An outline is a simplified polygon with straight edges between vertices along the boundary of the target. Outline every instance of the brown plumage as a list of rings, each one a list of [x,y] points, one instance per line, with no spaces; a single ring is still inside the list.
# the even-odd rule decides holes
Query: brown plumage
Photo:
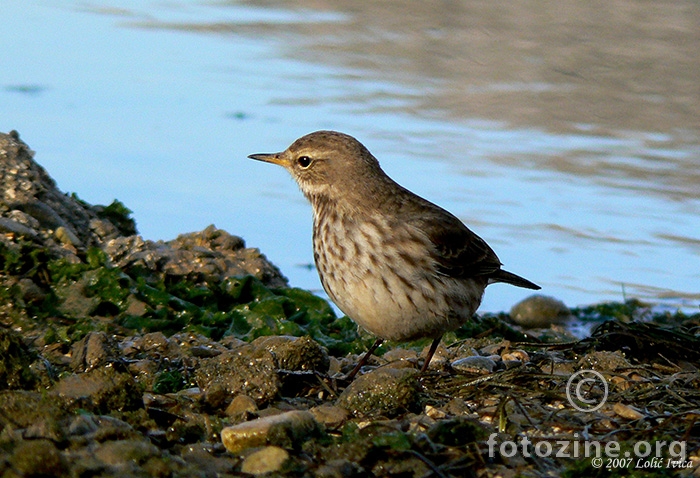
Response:
[[[536,284],[502,269],[499,259],[491,248],[452,214],[402,187],[386,175],[373,155],[353,137],[333,131],[318,131],[299,138],[283,152],[271,154],[252,154],[250,158],[281,165],[289,171],[312,206],[314,218],[313,231],[314,257],[322,284],[329,296],[343,312],[379,339],[349,376],[355,375],[383,339],[404,341],[424,337],[434,338],[422,370],[426,370],[443,334],[460,326],[472,317],[481,301],[485,287],[490,283],[503,282],[531,289],[540,289]]]

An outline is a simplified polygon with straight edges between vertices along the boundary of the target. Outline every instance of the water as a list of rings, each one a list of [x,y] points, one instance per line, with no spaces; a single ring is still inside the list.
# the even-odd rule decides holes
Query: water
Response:
[[[174,0],[167,2],[119,1],[109,2],[5,1],[2,6],[5,22],[0,34],[0,131],[18,130],[63,191],[75,192],[91,203],[108,203],[116,197],[132,209],[143,237],[166,240],[212,223],[242,237],[279,265],[293,286],[321,289],[311,264],[310,208],[284,170],[245,159],[249,153],[279,151],[300,135],[319,129],[338,129],[360,138],[380,160],[385,170],[403,185],[455,213],[492,245],[507,268],[542,285],[543,291],[573,306],[634,297],[695,312],[700,304],[700,106],[700,7],[693,1],[637,4],[616,0],[601,8],[576,2],[514,2],[504,5],[487,2],[330,2],[203,2]],[[501,284],[489,288],[481,310],[504,311],[530,292]]]

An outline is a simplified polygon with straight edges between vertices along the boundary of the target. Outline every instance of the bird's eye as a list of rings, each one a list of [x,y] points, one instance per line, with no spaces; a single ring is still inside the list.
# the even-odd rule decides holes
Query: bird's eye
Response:
[[[310,157],[306,156],[302,156],[297,159],[297,164],[302,168],[308,168],[313,160]]]

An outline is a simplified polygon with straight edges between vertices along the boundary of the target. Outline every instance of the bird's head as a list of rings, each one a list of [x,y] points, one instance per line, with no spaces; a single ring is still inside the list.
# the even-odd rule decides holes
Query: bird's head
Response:
[[[296,140],[284,151],[277,153],[267,153],[251,154],[249,158],[283,166],[294,178],[302,191],[307,197],[322,196],[330,198],[366,187],[376,178],[385,176],[376,159],[361,143],[351,136],[333,131],[318,131],[306,135]]]

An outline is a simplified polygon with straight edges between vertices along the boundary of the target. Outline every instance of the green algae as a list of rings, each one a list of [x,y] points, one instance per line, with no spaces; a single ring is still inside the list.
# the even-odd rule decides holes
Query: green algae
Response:
[[[135,220],[131,217],[132,211],[121,202],[115,198],[112,203],[106,206],[96,206],[98,217],[105,219],[115,225],[122,234],[126,236],[137,234],[136,224]]]
[[[154,393],[163,394],[170,393],[174,393],[184,389],[187,384],[185,378],[179,370],[170,370],[159,373],[152,388]]]
[[[21,336],[13,331],[0,328],[0,389],[32,389],[38,380],[30,368],[31,364],[36,357],[36,353],[28,349],[23,342]]]
[[[97,248],[88,249],[80,262],[64,258],[53,258],[46,249],[29,241],[21,240],[13,246],[0,242],[0,269],[5,277],[21,277],[30,279],[42,287],[43,297],[30,303],[22,300],[17,286],[0,288],[0,301],[7,306],[11,322],[38,318],[46,327],[43,335],[46,343],[68,343],[80,339],[92,330],[114,331],[116,327],[142,333],[161,331],[168,334],[184,331],[198,333],[217,340],[229,335],[248,341],[267,335],[311,336],[334,353],[342,354],[364,350],[366,341],[359,340],[356,325],[347,318],[338,319],[328,302],[302,289],[290,288],[269,288],[253,276],[230,277],[218,282],[210,282],[182,277],[158,277],[151,271],[134,268],[127,271],[111,265],[105,253]],[[137,314],[130,306],[137,300],[142,306]]]

